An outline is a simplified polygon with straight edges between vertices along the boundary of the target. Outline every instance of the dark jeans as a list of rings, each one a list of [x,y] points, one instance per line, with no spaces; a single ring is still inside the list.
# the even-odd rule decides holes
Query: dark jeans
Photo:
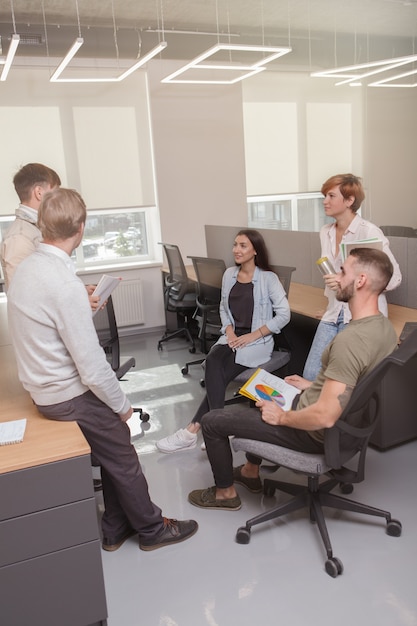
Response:
[[[205,361],[205,381],[206,395],[199,407],[191,423],[200,423],[203,416],[209,411],[215,409],[224,407],[226,389],[228,384],[239,374],[249,368],[235,363],[235,352],[231,350],[228,345],[214,345],[208,354]]]
[[[129,529],[135,529],[143,539],[154,537],[163,529],[163,519],[159,508],[150,500],[147,482],[143,474],[136,451],[130,442],[130,429],[110,408],[89,391],[82,395],[58,404],[45,406],[37,406],[38,410],[47,418],[62,421],[76,421],[90,446],[94,461],[101,466],[101,472],[105,510],[102,517],[103,536],[111,542]]]
[[[229,439],[229,435],[275,444],[299,451],[310,453],[323,453],[323,445],[316,441],[305,431],[282,426],[269,425],[262,420],[259,409],[238,405],[234,405],[209,412],[202,419],[201,424],[207,453],[212,469],[216,486],[222,490],[233,485],[233,459]]]

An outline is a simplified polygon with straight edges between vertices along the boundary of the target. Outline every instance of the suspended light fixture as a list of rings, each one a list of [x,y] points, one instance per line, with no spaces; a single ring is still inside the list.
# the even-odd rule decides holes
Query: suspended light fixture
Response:
[[[365,84],[370,87],[413,87],[417,86],[417,82],[412,83],[410,82],[403,83],[399,82],[394,82],[403,78],[417,74],[417,69],[413,69],[407,72],[398,73],[394,71],[401,67],[417,61],[417,55],[413,54],[407,56],[360,63],[355,63],[349,66],[337,67],[333,69],[310,73],[311,77],[322,77],[343,79],[335,83],[335,86],[347,85],[354,87],[361,86]],[[337,38],[335,29],[334,44],[335,48],[334,52],[335,62],[337,66],[337,57],[336,50]],[[363,83],[364,79],[384,74],[384,76],[378,80],[371,79]],[[355,38],[354,61],[357,57],[356,50],[356,31]],[[368,35],[368,46],[369,44],[369,33]]]
[[[168,44],[164,41],[162,41],[118,76],[114,77],[81,77],[59,78],[60,75],[81,46],[84,41],[81,35],[77,0],[76,1],[77,13],[79,32],[79,36],[61,63],[55,71],[50,80],[52,82],[78,83],[119,82],[123,80],[135,71],[147,63],[151,59],[164,50]],[[117,31],[115,19],[113,0],[112,1],[112,9],[114,37],[117,59],[118,60],[118,54]]]
[[[347,84],[355,86],[364,79],[384,72],[388,72],[397,68],[417,61],[417,55],[410,55],[410,56],[388,59],[327,70],[312,73],[311,77],[318,77],[340,78],[344,79],[336,83],[336,86]],[[391,75],[380,80],[368,83],[368,86],[377,87],[383,86],[388,87],[416,87],[417,83],[407,83],[387,84],[410,75],[417,74],[416,69],[404,73]],[[362,70],[369,70],[364,72]]]
[[[217,84],[233,84],[266,69],[265,65],[270,62],[290,52],[292,48],[284,47],[258,46],[254,45],[228,44],[221,44],[220,42],[165,78],[160,82],[169,83]],[[249,65],[243,65],[239,63],[228,62],[208,63],[202,62],[222,51],[236,51],[252,53],[261,53],[270,52],[271,54]],[[237,72],[240,74],[229,79],[213,78],[184,78],[180,79],[177,77],[188,71],[204,71],[213,70],[221,72]]]
[[[9,72],[11,66],[18,46],[20,41],[20,36],[17,34],[12,34],[11,41],[9,47],[8,53],[5,62],[0,79],[0,81],[5,81]]]
[[[61,74],[70,62],[80,48],[84,44],[84,40],[81,36],[76,39],[64,58],[54,72],[50,79],[50,82],[57,82]]]
[[[81,35],[80,19],[79,12],[78,4],[78,0],[75,0],[78,28],[78,36],[65,56],[50,78],[50,82],[56,82],[63,71],[67,66],[83,44],[84,40]]]
[[[55,79],[55,82],[76,83],[85,83],[108,82],[119,82],[123,80],[146,63],[155,56],[161,52],[166,48],[167,44],[166,42],[161,42],[156,46],[133,65],[117,77],[85,77],[61,78]]]
[[[18,46],[20,42],[20,36],[16,32],[16,28],[14,10],[13,0],[11,0],[11,8],[12,18],[14,33],[11,38],[7,56],[3,68],[2,73],[0,77],[0,81],[5,81],[9,72],[11,66]]]
[[[265,46],[263,36],[263,45],[230,44],[230,25],[228,20],[229,43],[220,43],[220,34],[218,10],[218,1],[216,0],[216,18],[218,43],[160,81],[166,83],[211,84],[232,84],[240,81],[266,69],[266,64],[292,51],[291,47],[283,47]],[[243,64],[232,60],[230,55],[234,52],[243,52],[256,57],[262,56],[254,62],[249,64]],[[225,51],[230,52],[228,61],[221,60],[217,62],[207,62],[207,60]],[[187,72],[189,77],[179,77]],[[262,35],[263,31],[263,13],[262,15]],[[267,57],[263,55],[270,53]]]

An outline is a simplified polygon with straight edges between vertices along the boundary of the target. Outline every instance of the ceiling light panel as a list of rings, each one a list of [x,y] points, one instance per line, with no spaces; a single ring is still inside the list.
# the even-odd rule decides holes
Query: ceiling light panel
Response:
[[[2,73],[0,77],[0,81],[5,81],[10,69],[18,46],[20,42],[20,36],[17,34],[12,35],[9,47],[4,66],[3,67]]]
[[[266,64],[290,52],[292,48],[286,47],[279,47],[233,44],[217,44],[192,60],[165,78],[160,82],[167,83],[232,84],[259,72],[265,69]],[[227,78],[224,75],[229,72],[239,73],[240,75]],[[242,53],[246,63],[238,62],[237,57],[242,60]],[[211,71],[211,76],[204,76],[204,72]],[[214,71],[220,72],[218,76],[213,75]],[[200,76],[196,79],[196,69]],[[211,58],[211,62],[206,61]],[[248,63],[248,59],[253,62]],[[183,76],[186,72],[188,76]]]
[[[71,49],[52,76],[50,80],[52,82],[78,82],[82,83],[107,82],[120,82],[126,78],[135,71],[147,63],[151,59],[161,52],[166,48],[167,44],[166,42],[161,42],[119,75],[114,77],[106,77],[98,75],[94,77],[87,77],[77,76],[60,78],[60,74],[78,50],[76,48],[74,53],[73,50],[79,40],[83,41],[82,38],[78,38]]]
[[[410,55],[408,56],[388,59],[338,68],[312,73],[311,77],[343,78],[344,79],[336,83],[336,86],[347,84],[351,85],[363,81],[363,79],[383,73],[389,73],[389,75],[384,77],[377,81],[367,82],[368,86],[379,87],[383,86],[388,87],[412,87],[417,86],[417,84],[411,82],[403,83],[393,82],[406,77],[417,73],[417,70],[413,69],[407,72],[398,73],[393,71],[398,68],[413,63],[417,62],[417,55]]]

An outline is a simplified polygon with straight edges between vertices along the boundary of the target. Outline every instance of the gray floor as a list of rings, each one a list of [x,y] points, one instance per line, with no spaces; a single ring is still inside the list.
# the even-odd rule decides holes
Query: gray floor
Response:
[[[240,545],[235,542],[235,530],[252,516],[274,504],[276,500],[247,492],[243,487],[238,487],[243,503],[242,509],[236,512],[206,511],[191,506],[186,499],[189,490],[210,486],[213,482],[206,454],[198,448],[165,456],[155,450],[155,441],[187,424],[204,393],[198,382],[202,372],[199,366],[191,368],[189,377],[182,377],[181,367],[190,356],[182,339],[168,342],[160,353],[156,348],[158,336],[149,335],[135,339],[123,338],[123,353],[137,356],[137,367],[127,375],[123,385],[133,403],[149,411],[152,420],[145,426],[132,417],[132,438],[148,480],[151,496],[168,517],[198,519],[199,532],[184,543],[147,553],[139,550],[135,538],[130,539],[115,553],[102,553],[109,615],[108,626],[242,626],[287,624],[291,626],[373,624],[380,626],[417,626],[417,588],[415,576],[417,561],[417,440],[383,453],[370,449],[368,457],[366,482],[356,486],[353,497],[387,509],[403,523],[403,534],[399,539],[385,535],[385,521],[327,510],[328,526],[335,554],[344,564],[344,574],[333,580],[324,571],[325,554],[316,527],[309,523],[304,511],[253,529],[249,545]]]

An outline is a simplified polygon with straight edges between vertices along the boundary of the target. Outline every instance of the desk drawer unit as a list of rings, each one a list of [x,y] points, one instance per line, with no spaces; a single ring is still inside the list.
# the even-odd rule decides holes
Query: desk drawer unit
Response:
[[[4,567],[0,569],[0,603],[1,623],[5,626],[87,626],[105,623],[106,611],[103,615],[106,604],[103,581],[96,575],[101,566],[100,543],[96,541]]]
[[[93,497],[93,490],[91,466],[89,456],[81,456],[69,459],[10,472],[0,475],[0,492],[1,496],[0,521],[59,506]]]
[[[0,622],[8,626],[86,626],[106,623],[107,612],[101,556],[101,549],[89,454],[21,470],[0,474]]]

